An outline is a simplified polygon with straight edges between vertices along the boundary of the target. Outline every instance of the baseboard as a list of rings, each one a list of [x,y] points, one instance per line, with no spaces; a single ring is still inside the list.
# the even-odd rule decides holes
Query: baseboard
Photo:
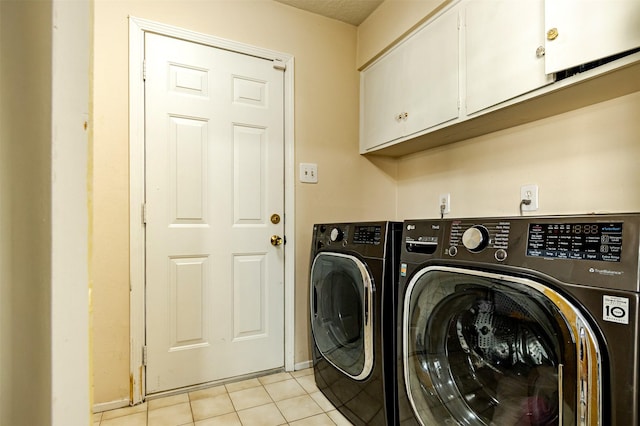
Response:
[[[294,371],[302,370],[304,369],[311,368],[313,365],[312,361],[310,360],[294,364]]]
[[[130,406],[130,402],[129,399],[118,400],[109,402],[94,404],[93,407],[93,413],[98,413],[111,410]]]

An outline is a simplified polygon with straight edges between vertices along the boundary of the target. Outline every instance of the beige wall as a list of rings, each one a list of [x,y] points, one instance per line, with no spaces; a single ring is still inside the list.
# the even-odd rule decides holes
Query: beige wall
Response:
[[[51,206],[51,146],[52,124],[51,120],[52,34],[52,4],[48,1],[31,2],[2,0],[0,4],[0,49],[2,56],[0,63],[0,233],[0,376],[0,425],[52,425],[51,412],[52,401],[51,386]]]
[[[9,284],[11,280],[11,259],[9,253],[11,253],[11,226],[9,202],[8,196],[10,175],[10,162],[9,158],[10,146],[7,142],[8,138],[7,127],[5,122],[9,117],[6,112],[10,106],[1,97],[0,102],[0,235],[4,236],[0,240],[0,342],[4,342],[9,338],[11,317],[10,316],[10,306],[11,288]],[[0,423],[4,423],[11,419],[8,414],[11,400],[5,396],[11,394],[10,380],[0,380]],[[0,345],[0,371],[9,371],[11,364],[11,354],[9,345]],[[11,34],[5,34],[2,30],[3,26],[3,8],[0,2],[0,51],[5,52],[3,41]],[[6,85],[3,77],[6,73],[2,63],[0,63],[0,91],[4,93]]]
[[[319,184],[295,184],[296,202],[296,286],[295,363],[310,360],[309,347],[307,278],[312,223],[321,221],[391,219],[395,216],[395,163],[388,160],[362,158],[358,154],[358,76],[355,65],[356,49],[356,27],[304,12],[269,0],[159,1],[124,1],[97,0],[95,4],[94,113],[94,207],[93,260],[94,288],[94,367],[95,403],[104,403],[129,398],[129,349],[128,118],[128,15],[139,17],[290,54],[295,57],[295,162],[316,162],[319,169]]]
[[[409,156],[399,161],[398,194],[398,215],[403,218],[433,218],[439,216],[437,202],[439,194],[449,192],[451,196],[451,217],[495,216],[518,215],[520,186],[524,184],[539,184],[539,207],[537,214],[570,214],[600,212],[619,212],[640,211],[640,174],[638,170],[640,122],[640,91],[632,94],[539,121]]]
[[[0,425],[77,425],[90,423],[89,396],[89,339],[87,287],[87,136],[84,127],[88,112],[89,2],[47,1],[16,1],[2,0],[0,7],[0,159]]]
[[[434,13],[442,7],[451,3],[451,0],[385,0],[358,28],[358,45],[356,61],[358,69],[360,69],[381,53],[401,39],[405,35],[427,20]]]

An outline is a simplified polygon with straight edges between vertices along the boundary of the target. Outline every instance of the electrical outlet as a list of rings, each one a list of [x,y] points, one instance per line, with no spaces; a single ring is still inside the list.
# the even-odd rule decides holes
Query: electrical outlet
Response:
[[[538,185],[532,184],[530,185],[525,185],[521,186],[520,191],[520,203],[524,200],[528,200],[531,202],[528,204],[521,204],[521,211],[533,211],[538,210],[539,201],[538,198]]]
[[[318,168],[317,164],[311,163],[300,163],[300,182],[305,183],[318,183]]]
[[[441,194],[439,197],[438,209],[442,214],[446,214],[450,213],[450,193],[444,193],[446,194]],[[441,207],[444,206],[444,209]]]

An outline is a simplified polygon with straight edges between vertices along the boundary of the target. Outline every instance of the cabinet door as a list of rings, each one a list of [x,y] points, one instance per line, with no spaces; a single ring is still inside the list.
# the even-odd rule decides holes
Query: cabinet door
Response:
[[[402,49],[395,49],[375,63],[369,68],[361,73],[361,118],[360,122],[361,138],[360,152],[364,152],[384,143],[400,138],[403,133],[403,120],[398,117],[403,111],[402,101],[403,61],[404,55]]]
[[[465,11],[466,81],[466,100],[467,114],[471,114],[536,89],[552,82],[554,77],[545,75],[545,62],[542,52],[536,53],[538,48],[544,47],[544,0],[472,0],[467,3]]]
[[[547,35],[546,45],[546,72],[551,73],[563,70],[623,52],[640,46],[640,0],[545,0],[545,31],[557,30],[557,36],[550,41]]]
[[[405,90],[405,110],[407,114],[405,121],[405,136],[409,136],[445,122],[456,119],[459,115],[459,42],[458,7],[447,11],[405,42]]]

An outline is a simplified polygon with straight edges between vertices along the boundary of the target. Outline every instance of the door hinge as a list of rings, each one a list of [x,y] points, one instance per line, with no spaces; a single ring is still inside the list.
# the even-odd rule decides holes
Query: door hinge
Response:
[[[143,81],[146,81],[146,60],[143,60],[142,69],[142,77]]]
[[[286,70],[286,65],[284,61],[280,59],[273,59],[273,67],[278,70]]]
[[[142,205],[141,212],[141,216],[142,224],[145,224],[146,226],[147,220],[147,212],[146,203],[143,203]]]
[[[146,345],[142,347],[142,365],[145,366],[147,365],[147,347]]]

